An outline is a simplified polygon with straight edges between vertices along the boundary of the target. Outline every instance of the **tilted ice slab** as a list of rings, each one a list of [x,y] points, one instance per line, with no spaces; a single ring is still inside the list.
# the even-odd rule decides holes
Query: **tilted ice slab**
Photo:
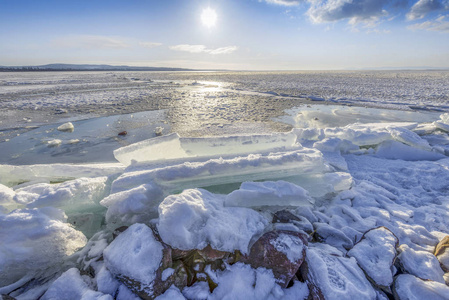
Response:
[[[124,165],[129,165],[133,163],[152,162],[164,161],[168,160],[196,158],[234,156],[243,154],[278,151],[292,149],[296,147],[296,135],[292,132],[284,133],[260,135],[250,135],[232,136],[201,138],[182,138],[175,133],[161,137],[145,140],[128,146],[120,148],[114,151],[115,158]]]
[[[106,176],[118,173],[124,171],[124,166],[117,163],[113,163],[109,164],[81,164],[77,165],[73,164],[50,164],[46,165],[42,164],[17,166],[9,165],[0,165],[0,183],[9,186],[13,186],[24,183],[28,184],[46,182],[46,183],[55,182],[60,182],[82,177],[95,177]]]
[[[203,187],[248,181],[279,179],[300,174],[305,175],[322,174],[331,171],[330,167],[325,164],[321,152],[314,149],[303,148],[299,150],[286,152],[280,152],[265,154],[253,154],[226,159],[222,158],[211,159],[204,162],[187,162],[175,165],[151,169],[136,171],[130,171],[123,174],[112,183],[112,193],[123,191],[147,183],[154,182],[161,186],[163,186],[166,192],[180,191],[187,188],[198,187]]]

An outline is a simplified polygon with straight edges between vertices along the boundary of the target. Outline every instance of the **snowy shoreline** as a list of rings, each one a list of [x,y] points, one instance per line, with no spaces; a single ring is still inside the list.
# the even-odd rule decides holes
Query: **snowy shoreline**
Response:
[[[131,299],[137,295],[146,299],[220,299],[224,297],[254,299],[305,299],[310,296],[319,299],[350,299],[361,296],[365,299],[448,299],[449,289],[448,237],[449,231],[449,194],[446,186],[449,181],[449,114],[443,114],[431,123],[396,122],[374,123],[352,123],[338,127],[295,128],[289,133],[200,138],[183,138],[176,135],[167,135],[120,148],[113,153],[121,163],[97,165],[56,164],[14,166],[0,164],[0,239],[0,293],[19,299]]]

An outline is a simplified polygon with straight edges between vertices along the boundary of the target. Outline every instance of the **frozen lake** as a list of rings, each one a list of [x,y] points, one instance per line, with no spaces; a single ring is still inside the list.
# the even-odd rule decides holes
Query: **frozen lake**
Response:
[[[436,71],[342,72],[78,72],[0,73],[0,293],[20,299],[64,299],[69,295],[75,299],[133,299],[137,296],[154,299],[220,299],[245,295],[245,299],[305,299],[319,295],[327,299],[449,299],[449,269],[449,72]]]

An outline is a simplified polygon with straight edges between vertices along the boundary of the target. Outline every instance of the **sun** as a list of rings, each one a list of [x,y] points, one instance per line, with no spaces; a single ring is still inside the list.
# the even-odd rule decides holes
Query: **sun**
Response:
[[[203,9],[201,16],[201,20],[204,26],[210,28],[215,26],[217,19],[217,15],[215,10],[209,7],[205,9]]]

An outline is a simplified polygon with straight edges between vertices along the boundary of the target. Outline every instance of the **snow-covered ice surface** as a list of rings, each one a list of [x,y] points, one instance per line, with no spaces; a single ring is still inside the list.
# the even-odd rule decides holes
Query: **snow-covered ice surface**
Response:
[[[239,72],[195,73],[107,72],[1,73],[0,81],[0,294],[20,299],[222,299],[428,299],[449,299],[448,275],[445,263],[448,250],[440,249],[437,259],[434,253],[436,245],[449,234],[449,113],[449,71],[391,71],[387,72],[333,72],[251,73]],[[251,266],[250,248],[271,230],[280,232],[267,248],[281,253],[287,260],[266,268]],[[281,286],[277,277],[283,264],[302,261],[286,286]]]

